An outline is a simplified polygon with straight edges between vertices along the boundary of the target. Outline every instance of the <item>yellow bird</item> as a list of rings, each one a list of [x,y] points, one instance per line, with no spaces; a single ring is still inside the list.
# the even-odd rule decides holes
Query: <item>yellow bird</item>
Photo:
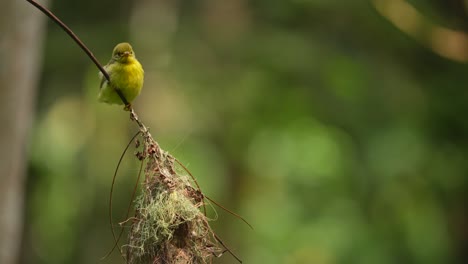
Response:
[[[121,105],[124,104],[116,91],[118,88],[122,93],[129,104],[140,94],[144,80],[144,71],[142,66],[136,58],[132,46],[128,43],[118,43],[113,50],[112,56],[108,64],[103,67],[109,75],[110,79],[110,85],[101,72],[99,72],[100,80],[101,78],[100,91],[98,97],[98,101],[110,104],[117,104]],[[127,110],[131,106],[125,106]]]

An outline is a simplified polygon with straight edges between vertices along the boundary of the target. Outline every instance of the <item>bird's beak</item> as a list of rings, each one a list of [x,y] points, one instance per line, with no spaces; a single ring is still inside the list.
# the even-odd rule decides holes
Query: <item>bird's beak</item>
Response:
[[[127,57],[130,56],[131,53],[129,51],[125,51],[123,54],[123,56]]]

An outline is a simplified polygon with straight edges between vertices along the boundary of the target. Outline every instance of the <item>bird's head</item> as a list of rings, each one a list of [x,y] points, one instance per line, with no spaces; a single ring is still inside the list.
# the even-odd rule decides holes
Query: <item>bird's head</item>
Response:
[[[112,58],[116,61],[120,62],[121,63],[126,63],[130,60],[135,57],[132,47],[129,43],[127,43],[123,42],[125,43],[120,43],[116,45],[113,51]]]

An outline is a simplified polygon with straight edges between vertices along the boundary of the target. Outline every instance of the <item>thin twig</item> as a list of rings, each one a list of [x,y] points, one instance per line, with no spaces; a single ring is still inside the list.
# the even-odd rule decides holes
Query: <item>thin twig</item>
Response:
[[[243,263],[241,259],[233,253],[227,245],[223,242],[219,236],[214,233],[213,234],[215,238],[225,249],[225,250],[229,252],[231,256],[233,256],[238,262],[242,264]]]
[[[118,243],[118,239],[116,237],[114,230],[112,219],[113,213],[112,206],[112,202],[114,186],[118,171],[123,158],[131,144],[134,140],[141,132],[139,130],[131,139],[122,153],[120,157],[113,176],[110,192],[109,197],[109,221],[111,229],[111,230],[114,240],[115,243],[112,249],[103,257],[100,259],[104,259],[108,257],[113,251]],[[128,211],[127,213],[127,219],[128,217]],[[119,240],[121,235],[120,233],[119,238]],[[141,169],[140,172],[141,174]]]
[[[27,1],[36,7],[50,18],[55,22],[73,39],[90,58],[95,64],[99,69],[107,80],[107,81],[111,81],[110,80],[109,74],[105,71],[103,67],[95,57],[93,54],[86,46],[74,33],[71,29],[67,26],[57,17],[50,11],[45,7],[41,5],[33,0],[25,0]]]
[[[134,110],[133,108],[131,109],[130,110],[130,116],[131,120],[135,121],[139,127],[141,132],[146,136],[150,136],[152,140],[153,140],[148,131],[148,128],[140,121],[138,116]]]
[[[110,83],[110,77],[103,67],[99,62],[91,51],[87,47],[76,35],[71,29],[67,26],[56,16],[49,10],[45,7],[41,5],[33,0],[25,0],[33,5],[50,18],[64,30],[78,45],[88,56],[94,63],[109,83]],[[129,105],[129,102],[128,102],[119,88],[114,88],[122,101],[125,105]]]
[[[226,208],[212,199],[205,195],[203,197],[207,199],[214,204],[230,214],[236,217],[242,221],[249,226],[252,230],[254,229],[252,225],[246,220],[241,216]]]

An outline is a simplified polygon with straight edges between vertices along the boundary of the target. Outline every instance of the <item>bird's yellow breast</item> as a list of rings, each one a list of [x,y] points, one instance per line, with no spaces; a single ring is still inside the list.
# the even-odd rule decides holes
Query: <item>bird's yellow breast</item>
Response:
[[[128,102],[131,103],[139,94],[142,88],[144,79],[144,73],[143,69],[141,65],[135,58],[131,57],[124,63],[118,62],[114,62],[106,65],[105,69],[109,74],[110,80],[112,87],[111,87],[105,82],[99,95],[99,100],[111,104],[123,104],[123,102],[115,91],[115,87],[116,88],[120,89]]]

